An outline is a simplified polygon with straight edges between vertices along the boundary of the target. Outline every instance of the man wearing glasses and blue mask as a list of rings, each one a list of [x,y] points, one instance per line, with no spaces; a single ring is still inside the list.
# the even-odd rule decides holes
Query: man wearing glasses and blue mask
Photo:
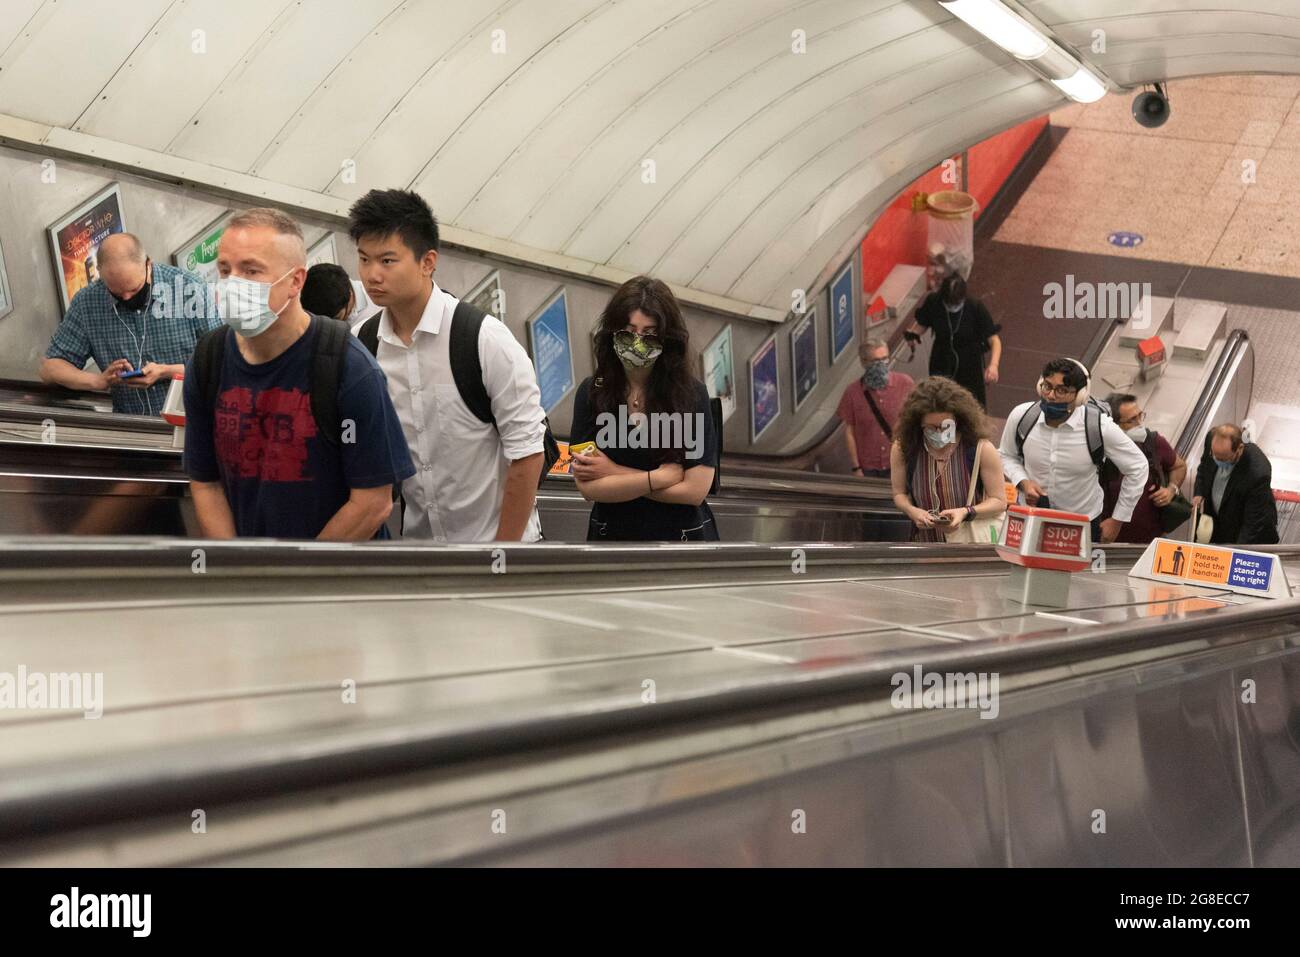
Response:
[[[1132,514],[1147,484],[1148,464],[1145,455],[1098,403],[1089,401],[1089,372],[1073,358],[1056,358],[1046,363],[1037,385],[1038,399],[1015,407],[1007,418],[999,450],[1006,480],[1016,486],[1027,505],[1051,508],[1086,515],[1092,520],[1092,543],[1113,543]],[[1117,499],[1110,517],[1102,518],[1104,495],[1098,472],[1108,460],[1122,476]]]
[[[384,537],[396,487],[415,471],[380,368],[342,322],[306,313],[298,299],[307,274],[302,231],[291,218],[275,209],[259,208],[240,213],[227,224],[218,251],[217,303],[223,326],[199,342],[185,376],[185,460],[202,536],[212,538],[255,536],[353,541]]]
[[[95,257],[100,277],[75,295],[47,350],[39,370],[42,381],[78,390],[110,392],[115,414],[160,415],[171,379],[181,374],[200,336],[221,325],[201,278],[175,267],[151,261],[136,236],[121,232],[104,238]],[[100,371],[91,373],[83,368],[93,358]]]

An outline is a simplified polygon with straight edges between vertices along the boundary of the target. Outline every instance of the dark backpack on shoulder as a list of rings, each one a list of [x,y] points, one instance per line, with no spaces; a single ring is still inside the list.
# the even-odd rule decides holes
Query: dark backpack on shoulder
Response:
[[[454,381],[462,401],[479,420],[497,427],[484,381],[478,349],[479,333],[486,313],[464,300],[459,300],[452,318],[449,347],[449,360]],[[561,456],[558,444],[551,430],[548,418],[544,417],[544,466],[538,481],[539,488]],[[372,355],[377,356],[380,315],[376,314],[360,326],[357,337]]]
[[[1101,428],[1102,416],[1110,417],[1110,410],[1102,403],[1090,397],[1084,405],[1085,417],[1085,436],[1090,457],[1100,477],[1106,462],[1104,444]],[[1016,426],[1015,439],[1017,452],[1023,462],[1023,449],[1025,441],[1032,430],[1042,418],[1042,408],[1038,402],[1034,402],[1022,415]]]
[[[315,332],[311,361],[310,407],[319,435],[334,448],[341,448],[341,427],[338,399],[339,384],[342,378],[350,330],[345,322],[319,316],[311,315],[311,324]],[[233,331],[225,324],[205,334],[197,341],[191,367],[206,407],[215,411],[228,340]]]

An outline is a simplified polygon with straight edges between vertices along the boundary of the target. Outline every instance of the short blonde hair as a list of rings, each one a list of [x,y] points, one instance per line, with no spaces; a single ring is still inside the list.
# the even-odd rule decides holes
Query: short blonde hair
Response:
[[[269,228],[281,234],[293,236],[300,242],[305,242],[301,228],[294,219],[282,211],[269,207],[254,207],[236,214],[228,223],[226,228]]]

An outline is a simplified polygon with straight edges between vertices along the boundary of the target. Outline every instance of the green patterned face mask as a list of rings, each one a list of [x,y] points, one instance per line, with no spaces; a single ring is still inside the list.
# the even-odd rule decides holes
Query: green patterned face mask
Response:
[[[643,336],[624,330],[614,334],[613,341],[614,352],[627,369],[650,368],[663,351],[661,340],[653,334]]]

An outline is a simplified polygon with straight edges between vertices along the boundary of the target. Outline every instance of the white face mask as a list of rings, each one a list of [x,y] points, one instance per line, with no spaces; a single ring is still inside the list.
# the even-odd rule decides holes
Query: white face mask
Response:
[[[1136,443],[1140,443],[1144,442],[1147,436],[1147,430],[1143,425],[1126,430],[1125,434],[1129,437]]]
[[[269,305],[269,296],[272,287],[295,270],[291,269],[272,283],[261,283],[246,278],[230,276],[219,279],[217,283],[218,309],[222,320],[239,334],[249,338],[257,336],[268,329],[288,306],[289,300],[278,310],[270,310]]]

